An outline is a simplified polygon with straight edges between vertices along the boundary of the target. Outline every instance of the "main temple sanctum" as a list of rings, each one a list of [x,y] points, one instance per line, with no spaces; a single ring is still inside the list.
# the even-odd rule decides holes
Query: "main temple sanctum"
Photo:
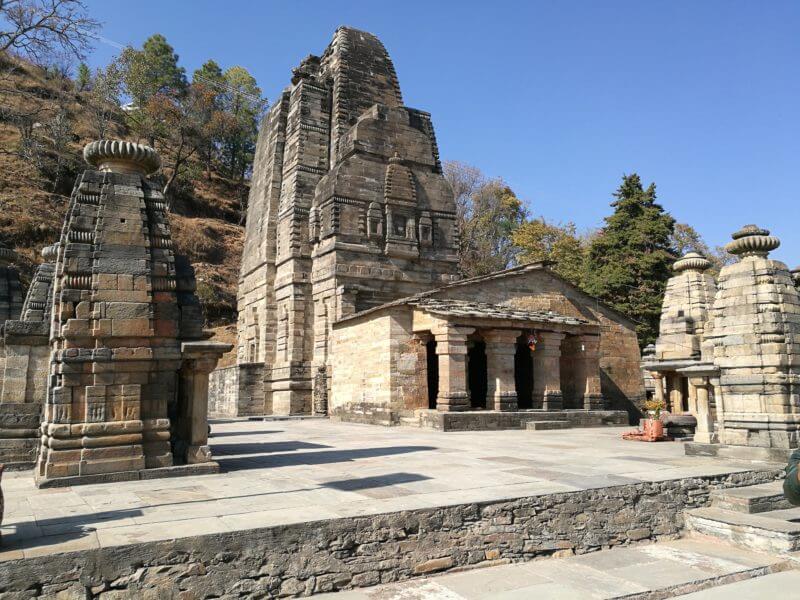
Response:
[[[551,273],[545,264],[530,265],[460,282],[457,263],[458,231],[453,193],[443,174],[430,114],[404,106],[396,71],[382,43],[371,34],[342,26],[321,56],[308,56],[294,69],[290,85],[279,97],[261,125],[248,208],[246,235],[239,285],[237,365],[212,374],[211,413],[218,416],[327,414],[344,419],[390,424],[430,422],[425,410],[440,413],[531,410],[627,411],[634,416],[644,395],[634,323]],[[496,416],[487,426],[498,427],[509,419]],[[627,421],[627,414],[596,416]]]

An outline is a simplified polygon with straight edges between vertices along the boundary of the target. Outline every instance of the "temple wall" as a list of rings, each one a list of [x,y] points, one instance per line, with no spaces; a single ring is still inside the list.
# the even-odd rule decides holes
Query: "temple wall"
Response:
[[[332,383],[329,401],[330,415],[335,418],[346,416],[347,420],[390,425],[398,406],[398,394],[393,381],[392,368],[397,352],[403,333],[408,336],[407,330],[397,328],[397,319],[405,316],[410,327],[410,312],[402,306],[398,311],[362,320],[345,327],[333,329],[332,351],[336,358],[332,363]]]
[[[218,418],[261,415],[265,413],[263,382],[263,373],[264,365],[260,363],[250,363],[231,366],[213,371],[210,376],[209,387],[209,417]]]

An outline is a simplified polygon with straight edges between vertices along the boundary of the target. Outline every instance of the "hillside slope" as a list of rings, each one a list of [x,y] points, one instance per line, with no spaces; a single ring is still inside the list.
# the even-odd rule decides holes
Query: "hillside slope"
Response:
[[[58,239],[75,177],[86,167],[82,159],[82,147],[92,139],[86,94],[75,91],[71,81],[27,63],[16,63],[11,70],[6,62],[0,82],[0,239],[20,255],[19,267],[26,287],[37,264],[41,261],[40,249]],[[231,341],[236,315],[236,289],[245,228],[240,223],[240,189],[211,170],[210,177],[198,166],[191,171],[196,174],[189,183],[181,186],[174,201],[170,217],[176,251],[189,257],[196,269],[199,295],[204,304],[207,326],[214,329],[220,339]],[[55,153],[50,147],[42,147],[43,160],[54,161],[57,157],[65,165],[59,182],[33,159],[22,155],[23,136],[35,132],[36,137],[46,142],[50,139],[47,123],[60,108],[65,109],[71,130],[61,153]],[[108,137],[128,138],[122,111],[117,109],[113,117],[112,133]]]

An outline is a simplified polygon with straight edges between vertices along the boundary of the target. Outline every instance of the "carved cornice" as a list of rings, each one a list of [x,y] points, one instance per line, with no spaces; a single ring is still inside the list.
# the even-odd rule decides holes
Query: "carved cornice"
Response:
[[[686,271],[695,271],[702,272],[706,270],[711,266],[711,262],[697,252],[689,252],[675,262],[672,267],[674,272],[678,273]]]
[[[126,141],[114,140],[99,140],[87,144],[84,148],[84,158],[86,162],[102,171],[147,175],[156,171],[162,163],[159,156],[154,149],[148,146]]]
[[[730,253],[742,257],[754,256],[767,257],[768,253],[780,246],[780,241],[777,237],[769,235],[770,231],[759,227],[755,225],[746,225],[740,230],[731,235],[734,241],[729,243],[725,246],[725,250]]]

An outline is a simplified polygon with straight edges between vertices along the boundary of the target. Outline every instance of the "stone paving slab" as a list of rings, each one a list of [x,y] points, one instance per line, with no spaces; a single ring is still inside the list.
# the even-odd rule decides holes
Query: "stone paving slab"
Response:
[[[800,571],[795,570],[772,574],[754,579],[733,583],[726,585],[675,597],[684,600],[800,600]]]
[[[754,470],[753,463],[684,456],[680,443],[644,444],[621,440],[622,428],[551,431],[515,431],[454,433],[331,422],[319,419],[264,422],[244,420],[226,420],[212,423],[211,449],[223,470],[220,474],[37,490],[30,471],[6,473],[2,481],[6,504],[0,560],[96,547],[104,547],[319,520],[484,501],[492,501],[648,481],[656,481]]]
[[[687,586],[702,586],[737,577],[745,577],[782,567],[786,558],[751,552],[702,539],[684,539],[634,547],[622,548],[563,558],[551,558],[479,569],[353,591],[315,596],[321,600],[514,600],[608,599],[627,597],[646,597],[648,593],[675,590],[679,593]],[[751,596],[720,595],[707,598],[737,599]],[[685,597],[703,599],[707,596],[693,594]],[[798,598],[788,591],[784,598]],[[745,583],[757,583],[759,578]]]

